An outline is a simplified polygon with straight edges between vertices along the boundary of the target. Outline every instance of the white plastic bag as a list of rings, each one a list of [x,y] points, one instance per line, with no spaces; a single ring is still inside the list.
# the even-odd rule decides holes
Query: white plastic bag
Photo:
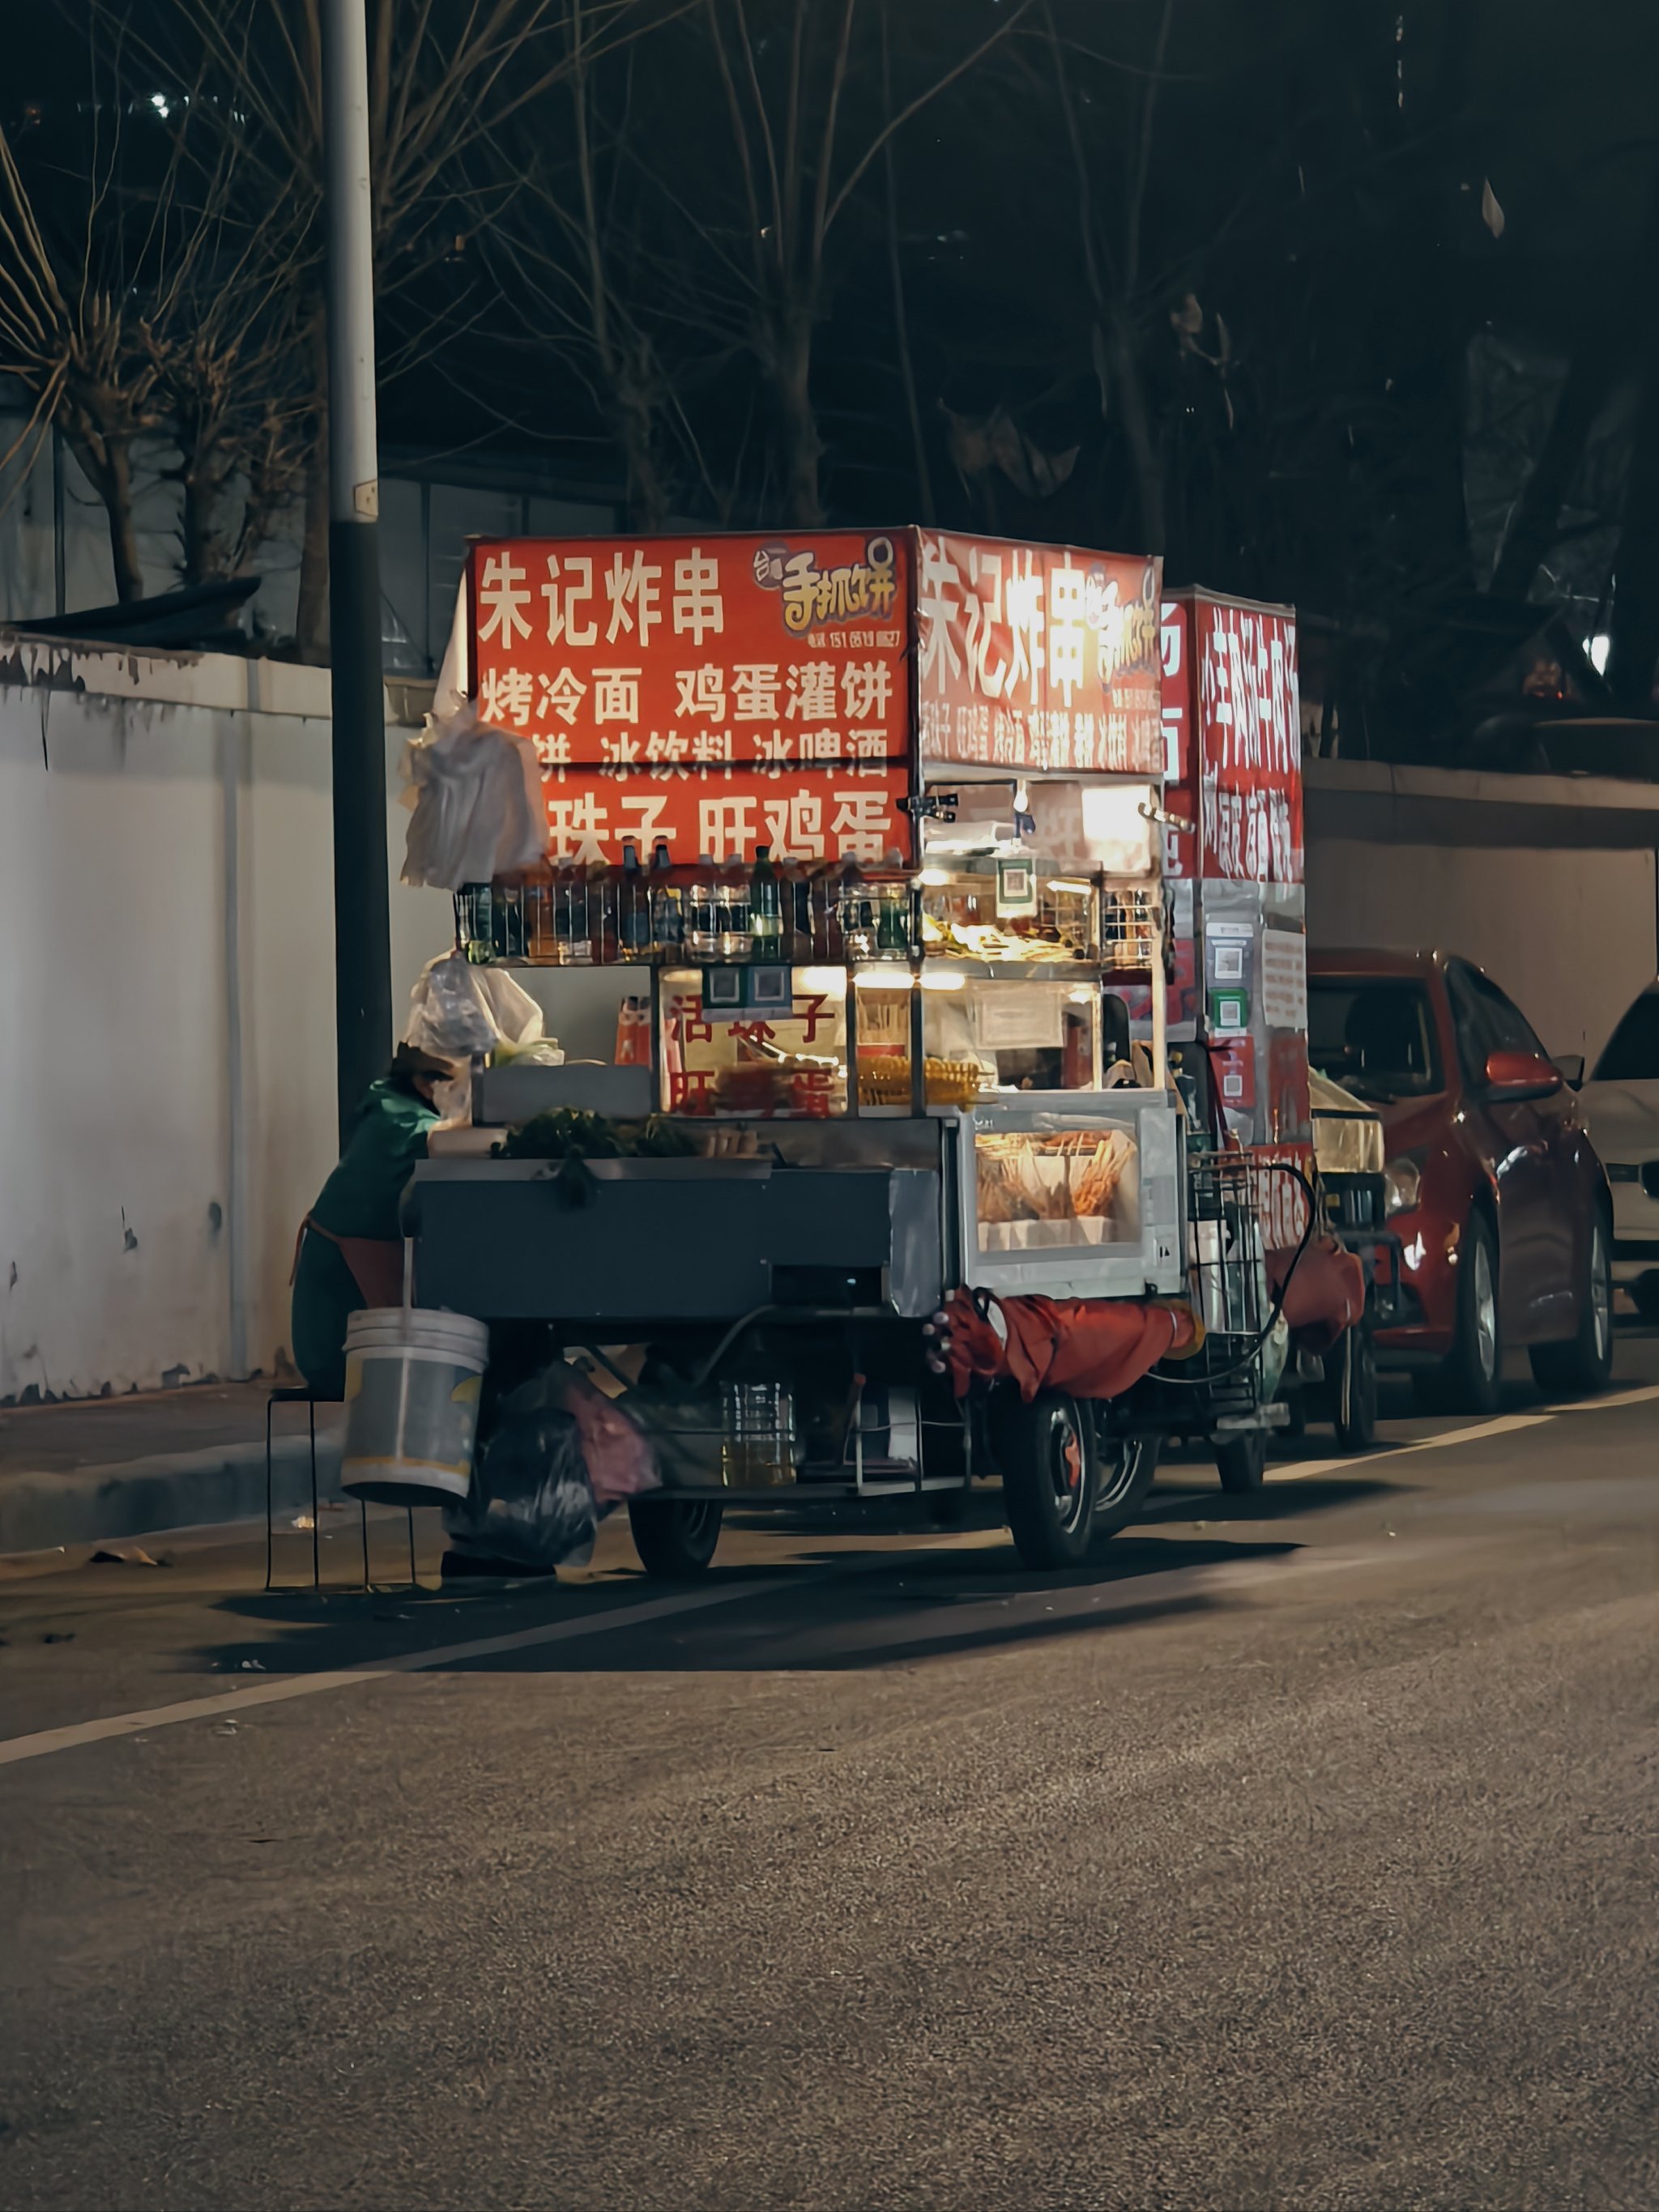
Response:
[[[503,971],[473,965],[453,951],[429,960],[413,988],[403,1036],[408,1042],[443,1059],[465,1063],[475,1054],[492,1052],[502,1040],[515,1047],[526,1047],[543,1037],[544,1018],[540,1006]]]
[[[445,720],[429,719],[424,734],[406,743],[402,758],[403,803],[412,811],[401,878],[407,884],[453,890],[537,865],[544,856],[547,835],[539,763],[530,738],[482,724],[471,702]]]
[[[499,1039],[516,1048],[526,1048],[544,1036],[544,1014],[539,1004],[503,970],[469,966],[469,970],[487,1000]]]

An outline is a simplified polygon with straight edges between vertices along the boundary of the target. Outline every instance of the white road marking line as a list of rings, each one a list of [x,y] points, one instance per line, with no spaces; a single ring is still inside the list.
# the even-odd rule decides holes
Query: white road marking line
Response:
[[[798,1577],[773,1577],[619,1607],[465,1644],[431,1648],[324,1673],[288,1676],[146,1711],[110,1716],[0,1741],[0,1766],[74,1747],[185,1722],[224,1716],[393,1675],[454,1664],[603,1632],[801,1586]],[[1006,1528],[961,1532],[902,1547],[908,1550],[1002,1548],[1011,1541]],[[851,1570],[866,1571],[891,1554],[866,1550],[805,1579],[816,1583]]]
[[[417,1650],[344,1668],[312,1674],[293,1675],[147,1711],[113,1715],[0,1741],[0,1765],[175,1723],[228,1715],[392,1675],[453,1664],[584,1637],[799,1586],[789,1578],[773,1577],[620,1607],[471,1642]]]
[[[1506,1416],[1382,1450],[1269,1469],[1265,1479],[1269,1483],[1302,1480],[1340,1469],[1352,1474],[1382,1460],[1440,1449],[1547,1425],[1553,1416],[1550,1412]]]
[[[1551,1414],[1595,1413],[1659,1400],[1659,1383],[1551,1406],[1546,1409]]]

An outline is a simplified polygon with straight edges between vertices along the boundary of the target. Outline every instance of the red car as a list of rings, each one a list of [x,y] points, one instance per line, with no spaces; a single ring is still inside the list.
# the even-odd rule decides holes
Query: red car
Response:
[[[1597,1390],[1607,1383],[1612,1360],[1612,1207],[1607,1178],[1579,1118],[1577,1100],[1514,1003],[1475,965],[1448,955],[1321,951],[1310,953],[1310,1055],[1314,1066],[1380,1110],[1386,1134],[1388,1224],[1401,1238],[1403,1321],[1378,1333],[1379,1358],[1413,1372],[1420,1400],[1432,1410],[1486,1412],[1497,1406],[1504,1350],[1524,1346],[1538,1384],[1552,1393]]]

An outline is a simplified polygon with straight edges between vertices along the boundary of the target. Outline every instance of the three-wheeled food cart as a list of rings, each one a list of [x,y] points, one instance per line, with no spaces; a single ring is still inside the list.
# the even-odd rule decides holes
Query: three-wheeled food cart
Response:
[[[547,970],[548,1006],[611,986],[620,1046],[612,1061],[474,1066],[470,1126],[436,1141],[404,1200],[420,1301],[486,1321],[498,1385],[583,1347],[652,1440],[663,1487],[629,1504],[645,1565],[681,1574],[708,1564],[725,1508],[917,1497],[945,1518],[976,1475],[1000,1475],[1015,1543],[1031,1565],[1061,1566],[1134,1516],[1165,1435],[1208,1438],[1230,1487],[1259,1481],[1285,1350],[1285,1285],[1312,1236],[1293,634],[1285,611],[1163,603],[1157,562],[905,531],[781,538],[479,542],[470,554],[467,685],[483,721],[534,738],[550,823],[545,865],[457,890],[457,941],[472,959]],[[1238,720],[1217,722],[1206,668]]]

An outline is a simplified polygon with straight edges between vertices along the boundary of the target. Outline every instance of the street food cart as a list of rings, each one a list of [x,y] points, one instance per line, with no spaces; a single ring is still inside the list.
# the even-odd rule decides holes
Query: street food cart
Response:
[[[912,1497],[945,1518],[977,1474],[998,1474],[1022,1556],[1057,1567],[1133,1517],[1168,1434],[1210,1439],[1222,1470],[1259,1480],[1285,1279],[1311,1235],[1307,1083],[1300,933],[1299,782],[1292,749],[1298,876],[1205,876],[1178,842],[1216,795],[1200,741],[1183,753],[1167,737],[1171,623],[1156,562],[911,530],[662,539],[480,541],[469,556],[466,687],[483,721],[532,738],[544,775],[549,841],[543,865],[456,890],[457,942],[472,960],[545,969],[550,1009],[578,971],[616,970],[618,1048],[610,1064],[476,1065],[468,1127],[435,1140],[404,1201],[420,1300],[485,1320],[503,1379],[581,1348],[651,1438],[664,1487],[629,1505],[646,1566],[682,1574],[708,1564],[725,1508]],[[1261,988],[1222,1040],[1194,979],[1236,986],[1218,948],[1246,944]],[[1240,1090],[1238,1038],[1261,1038],[1267,1079]],[[1293,630],[1280,629],[1276,665],[1294,696]],[[1187,902],[1170,905],[1166,839]]]

